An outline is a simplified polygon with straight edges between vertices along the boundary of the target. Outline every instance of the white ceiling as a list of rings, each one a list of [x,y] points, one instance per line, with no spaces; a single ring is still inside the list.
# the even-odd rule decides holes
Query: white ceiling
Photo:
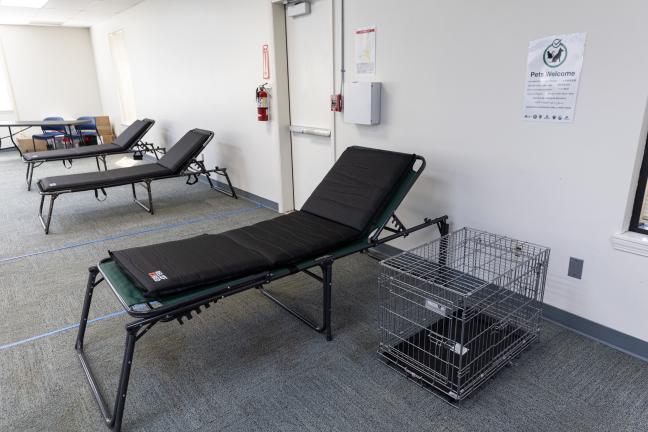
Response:
[[[42,9],[32,8],[12,7],[0,6],[0,24],[25,25],[59,25],[77,27],[88,27],[105,20],[143,1],[144,0],[49,0]]]

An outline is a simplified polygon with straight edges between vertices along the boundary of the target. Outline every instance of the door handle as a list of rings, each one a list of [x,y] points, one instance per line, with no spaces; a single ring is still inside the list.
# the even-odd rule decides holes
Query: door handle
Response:
[[[292,125],[289,128],[292,133],[304,134],[311,135],[326,137],[331,137],[331,129],[316,128],[312,127],[296,126]]]

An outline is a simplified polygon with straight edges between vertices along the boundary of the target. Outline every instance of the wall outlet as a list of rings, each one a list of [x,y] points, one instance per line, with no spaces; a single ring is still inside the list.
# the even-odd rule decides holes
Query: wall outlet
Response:
[[[569,265],[568,270],[568,276],[578,279],[581,279],[583,270],[584,260],[572,257],[570,257]]]

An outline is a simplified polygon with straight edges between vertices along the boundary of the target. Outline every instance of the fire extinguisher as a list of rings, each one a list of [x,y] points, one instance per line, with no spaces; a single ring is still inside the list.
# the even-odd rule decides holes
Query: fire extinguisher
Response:
[[[268,94],[266,90],[266,84],[261,84],[263,85],[258,86],[256,90],[257,112],[258,118],[257,116],[258,121],[268,121],[269,117],[268,116]]]

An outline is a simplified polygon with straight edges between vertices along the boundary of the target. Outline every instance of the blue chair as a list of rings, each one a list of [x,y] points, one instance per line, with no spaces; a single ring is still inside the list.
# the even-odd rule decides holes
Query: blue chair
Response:
[[[95,118],[90,116],[81,116],[76,120],[88,120],[88,122],[83,124],[76,125],[75,128],[77,135],[80,139],[83,144],[86,136],[95,136],[98,142],[103,143],[102,139],[98,132],[96,124]]]
[[[39,134],[32,135],[32,141],[35,150],[35,140],[42,140],[46,141],[48,148],[54,148],[55,146],[56,138],[61,137],[73,138],[68,132],[66,126],[62,125],[55,125],[51,126],[41,126],[42,132],[43,133]],[[61,117],[46,117],[43,121],[60,121],[65,120]],[[50,146],[50,139],[53,142]]]

